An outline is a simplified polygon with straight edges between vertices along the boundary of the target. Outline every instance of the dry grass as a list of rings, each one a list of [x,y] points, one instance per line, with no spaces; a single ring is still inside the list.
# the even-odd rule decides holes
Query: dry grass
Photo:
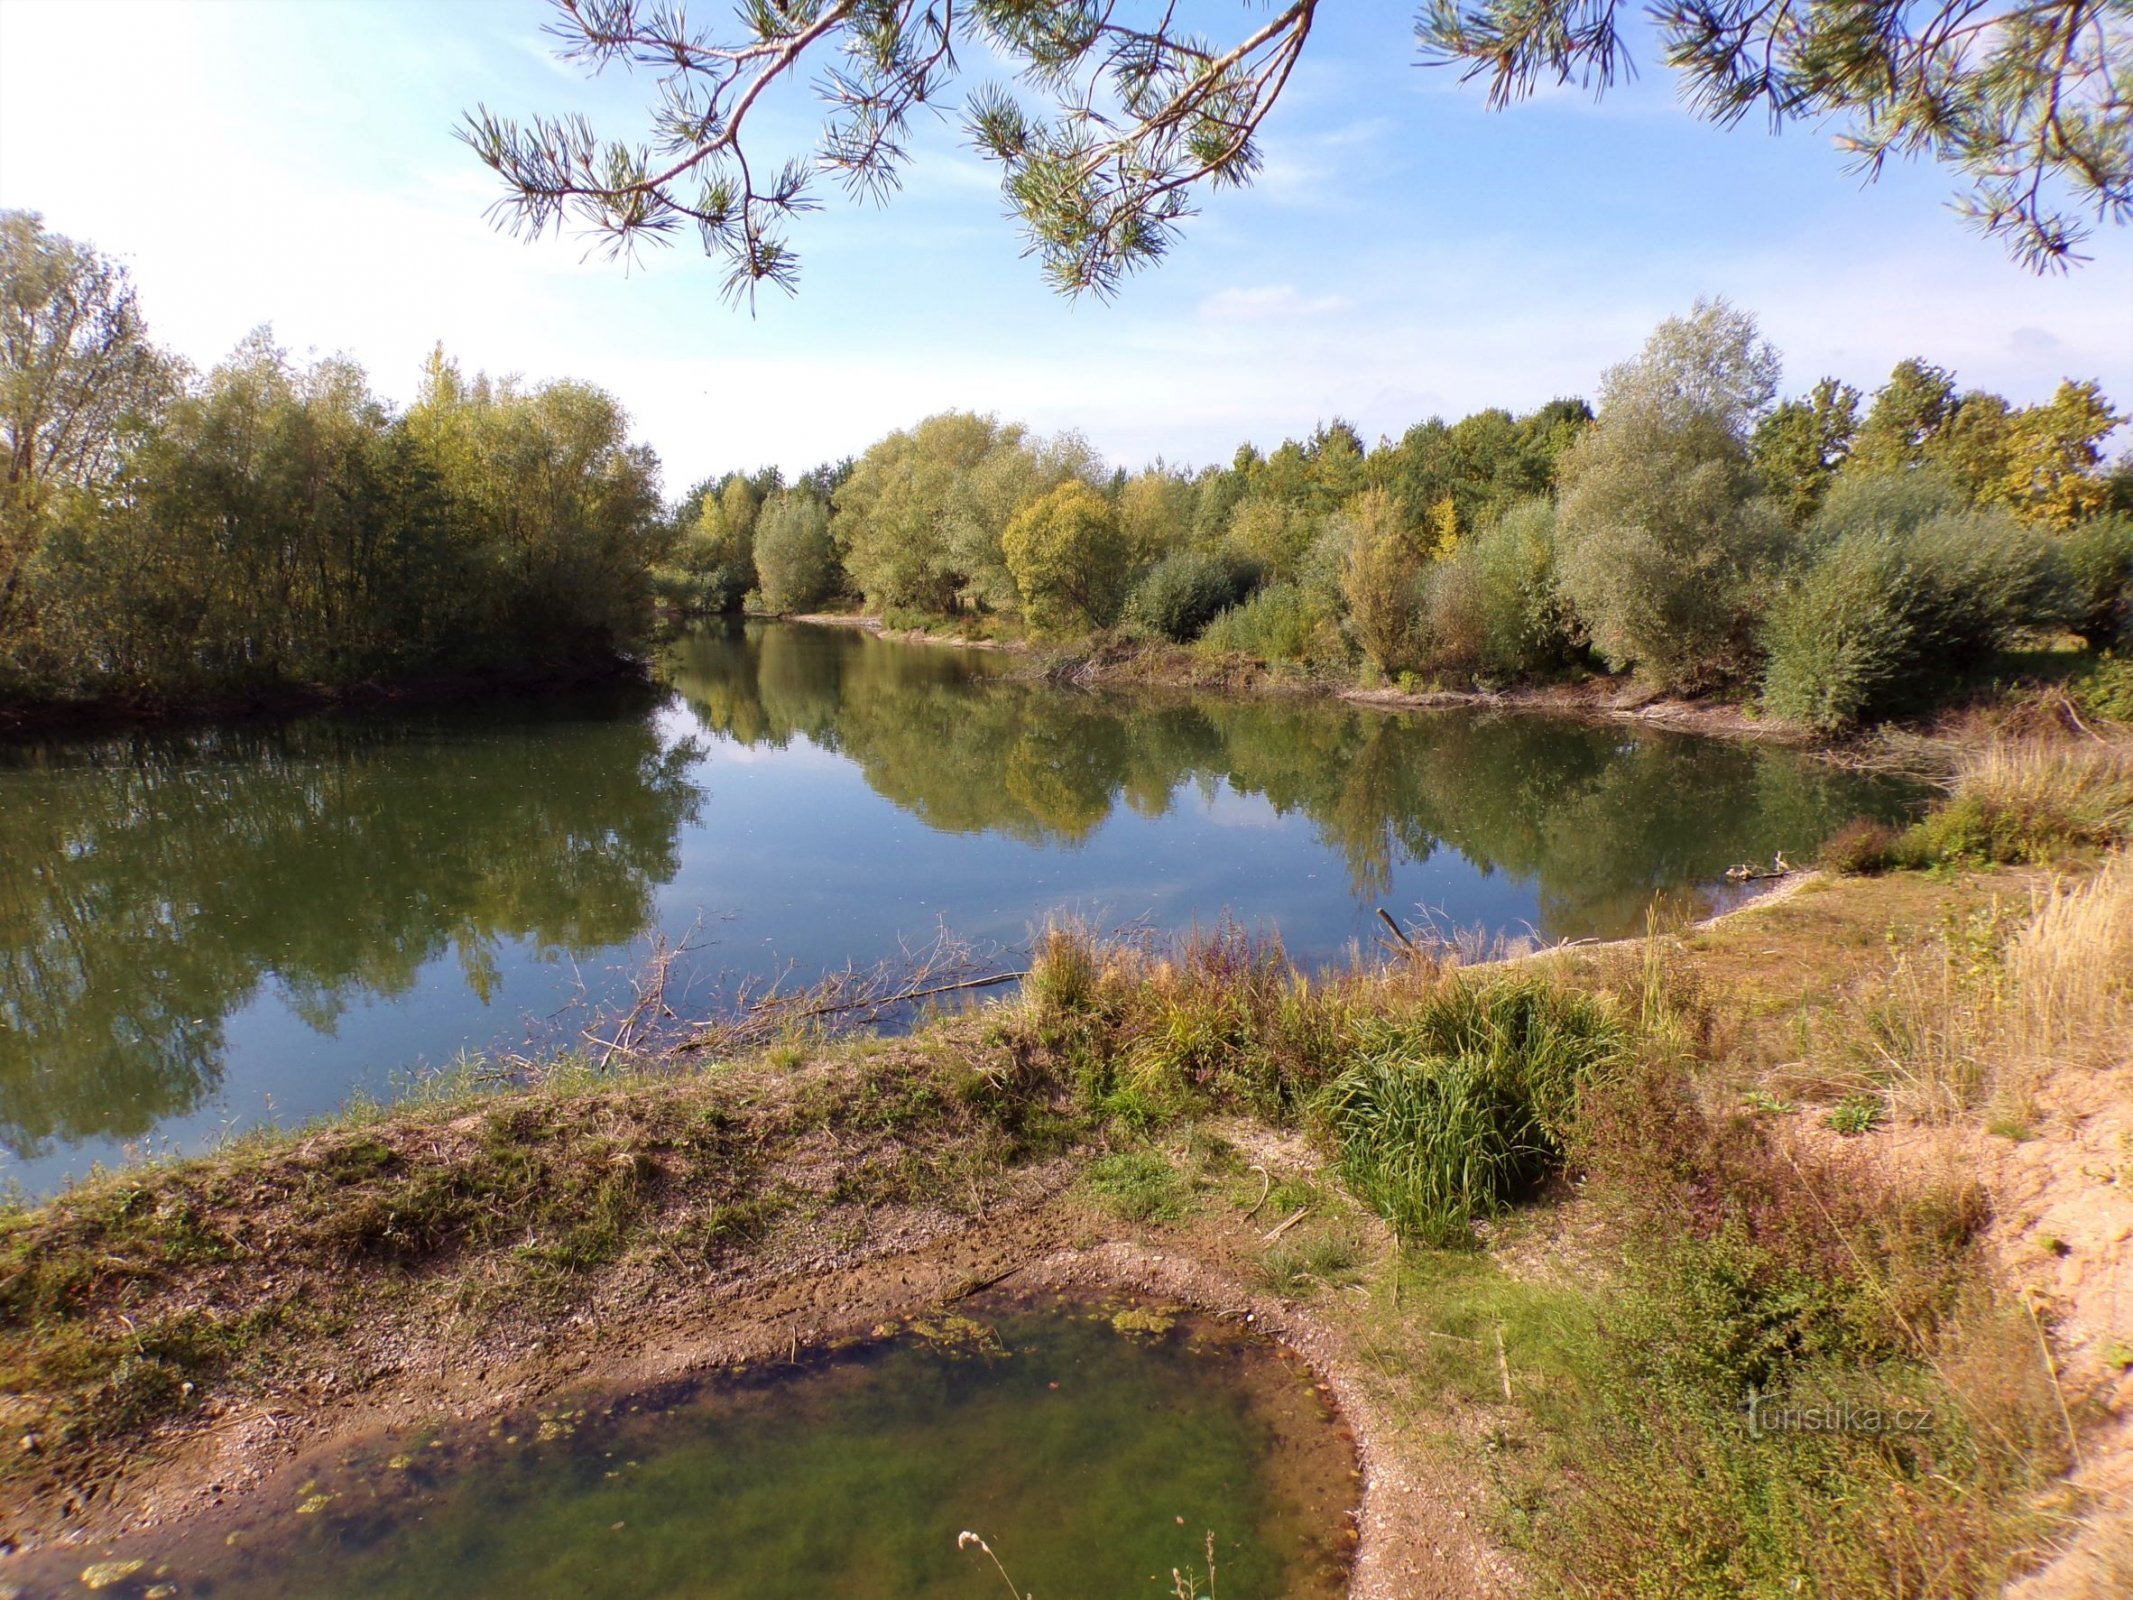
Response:
[[[1890,939],[1884,964],[1812,1021],[1806,1054],[1779,1074],[1795,1090],[1823,1096],[1865,1093],[1884,1095],[1892,1109],[1915,1121],[1943,1125],[1981,1110],[2009,1124],[2027,1122],[2037,1081],[2052,1068],[2114,1065],[2126,1059],[2133,1036],[2133,858],[2121,850],[2092,875],[2056,878],[2032,889],[2027,907],[1997,902],[1948,919],[1922,938]]]
[[[1910,832],[1897,853],[1911,865],[1944,861],[2050,862],[2083,850],[2107,848],[2133,840],[2133,737],[2092,735],[2086,739],[2026,738],[1994,741],[1968,753],[1955,776],[1950,799]]]

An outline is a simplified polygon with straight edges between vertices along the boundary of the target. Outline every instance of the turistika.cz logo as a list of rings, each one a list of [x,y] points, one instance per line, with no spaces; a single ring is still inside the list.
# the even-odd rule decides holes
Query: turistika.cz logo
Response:
[[[1930,1431],[1935,1423],[1932,1409],[1920,1406],[1885,1407],[1837,1399],[1805,1401],[1789,1394],[1764,1394],[1750,1387],[1745,1408],[1749,1435],[1753,1440],[1781,1433],[1820,1433],[1866,1435],[1918,1434]]]

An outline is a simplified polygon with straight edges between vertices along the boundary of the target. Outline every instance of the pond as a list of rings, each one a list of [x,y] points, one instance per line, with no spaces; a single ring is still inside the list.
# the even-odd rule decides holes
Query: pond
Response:
[[[668,998],[705,1013],[745,982],[798,982],[930,944],[943,926],[1011,964],[1036,922],[1063,910],[1108,926],[1178,930],[1224,917],[1279,932],[1296,960],[1323,963],[1381,934],[1378,906],[1411,924],[1553,939],[1634,933],[1657,894],[1708,910],[1731,863],[1805,854],[1850,816],[1899,814],[1913,794],[1794,752],[1612,725],[1460,710],[1397,714],[1321,698],[1092,693],[1025,677],[997,654],[886,641],[857,629],[750,623],[702,628],[666,651],[654,686],[417,712],[320,717],[0,748],[0,1181],[37,1196],[97,1164],[204,1147],[232,1128],[317,1117],[360,1094],[387,1099],[462,1053],[568,1042],[596,1009],[627,998],[654,931],[681,945]]]
[[[129,1599],[157,1591],[220,1600],[395,1600],[444,1595],[470,1600],[801,1600],[863,1595],[873,1600],[987,1600],[1003,1583],[981,1551],[958,1544],[964,1529],[984,1537],[1023,1593],[1050,1600],[1172,1595],[1172,1570],[1204,1576],[1212,1537],[1219,1593],[1265,1600],[1318,1600],[1344,1591],[1359,1487],[1353,1443],[1306,1367],[1287,1352],[1222,1322],[1157,1307],[998,1298],[965,1305],[858,1348],[777,1363],[661,1394],[566,1400],[470,1434],[418,1429],[287,1470],[227,1515],[189,1520],[180,1540],[40,1555],[22,1577],[39,1593],[80,1593],[84,1573]]]

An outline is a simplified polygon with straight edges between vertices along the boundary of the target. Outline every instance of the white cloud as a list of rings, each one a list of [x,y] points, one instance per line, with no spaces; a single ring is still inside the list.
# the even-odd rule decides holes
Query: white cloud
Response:
[[[1290,283],[1255,287],[1236,287],[1219,290],[1205,297],[1199,304],[1198,313],[1203,318],[1218,321],[1259,321],[1321,316],[1349,309],[1350,301],[1338,294],[1307,296]]]

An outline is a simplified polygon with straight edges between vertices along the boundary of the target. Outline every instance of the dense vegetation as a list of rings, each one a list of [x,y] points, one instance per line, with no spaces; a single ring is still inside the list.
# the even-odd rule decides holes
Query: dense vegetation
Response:
[[[394,413],[345,358],[295,363],[261,332],[202,377],[153,349],[123,270],[18,212],[5,218],[5,534],[0,539],[0,696],[186,698],[293,683],[328,684],[611,657],[646,638],[655,615],[862,604],[896,620],[1070,641],[1108,632],[1275,664],[1327,680],[1464,688],[1618,671],[1655,691],[1758,696],[1770,714],[1832,732],[1929,706],[2013,645],[2076,636],[2102,662],[2133,640],[2133,467],[2104,468],[2102,446],[2120,419],[2094,383],[2065,382],[2050,402],[2019,408],[1918,359],[1901,362],[1872,400],[1833,378],[1780,403],[1777,357],[1749,316],[1718,301],[1660,325],[1639,355],[1604,375],[1597,410],[1577,400],[1421,423],[1372,447],[1338,419],[1265,454],[1245,444],[1226,467],[1110,470],[1077,434],[1045,438],[991,416],[943,412],[788,484],[776,468],[709,479],[662,512],[651,453],[629,443],[618,403],[589,386],[469,379],[438,352],[413,405]]]
[[[371,393],[363,370],[345,357],[296,362],[261,329],[209,373],[195,375],[151,344],[125,273],[91,250],[45,231],[34,214],[0,218],[0,434],[9,466],[0,505],[0,698],[128,697],[179,700],[501,667],[522,668],[602,660],[642,638],[650,617],[648,568],[663,539],[656,460],[627,439],[625,413],[608,394],[574,381],[533,386],[466,375],[437,352],[415,403],[397,414]]]
[[[749,519],[775,514],[780,537],[755,577],[762,604],[785,611],[845,600],[903,621],[1068,640],[1105,630],[1293,667],[1322,677],[1444,687],[1497,686],[1599,671],[1629,673],[1653,691],[1757,696],[1770,714],[1832,732],[1930,706],[2010,646],[2077,635],[2097,662],[2133,643],[2133,469],[2104,467],[2101,445],[2120,419],[2093,383],[2065,382],[2049,403],[2019,408],[1918,359],[1901,362],[1872,400],[1833,378],[1780,403],[1777,356],[1745,313],[1709,302],[1657,329],[1640,355],[1604,376],[1598,410],[1564,399],[1524,416],[1489,409],[1450,425],[1434,418],[1372,448],[1338,420],[1264,455],[1245,445],[1227,468],[1110,471],[1073,434],[1043,440],[988,416],[940,414],[788,489],[769,473],[706,484],[677,537],[694,564],[669,575],[668,592],[741,603]]]

